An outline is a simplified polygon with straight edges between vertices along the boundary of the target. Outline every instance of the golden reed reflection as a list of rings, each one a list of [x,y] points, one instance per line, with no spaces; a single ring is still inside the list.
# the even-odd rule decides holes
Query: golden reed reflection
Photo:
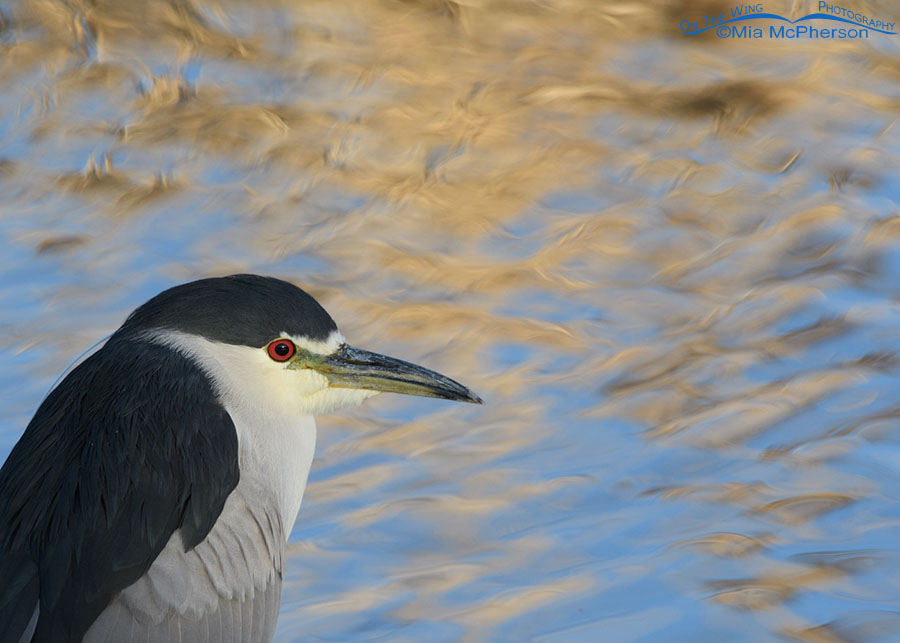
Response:
[[[314,525],[295,546],[282,625],[285,637],[390,631],[422,621],[447,626],[412,638],[525,638],[611,630],[616,640],[665,634],[622,614],[662,613],[655,589],[663,586],[689,622],[715,621],[730,631],[811,641],[870,640],[868,632],[899,631],[895,612],[848,609],[823,623],[798,598],[840,600],[871,567],[851,562],[872,548],[844,544],[896,523],[888,485],[899,409],[884,398],[895,369],[893,251],[900,236],[900,220],[886,188],[896,165],[897,55],[859,42],[723,43],[710,34],[687,41],[677,27],[681,17],[730,11],[726,2],[597,2],[593,0],[265,0],[248,4],[234,0],[25,0],[0,8],[0,100],[22,138],[1,151],[2,215],[15,242],[84,279],[47,297],[66,311],[124,294],[100,274],[139,284],[147,273],[175,281],[224,272],[262,269],[302,283],[332,312],[350,341],[456,373],[489,401],[479,411],[427,410],[404,416],[402,402],[387,399],[322,424],[323,441],[299,523]],[[17,350],[46,341],[68,355],[88,344],[59,315],[14,345]],[[882,447],[885,455],[871,470],[852,462]],[[857,11],[897,14],[883,3],[859,2]],[[799,16],[797,3],[777,2],[765,9]],[[878,576],[884,593],[898,587]]]

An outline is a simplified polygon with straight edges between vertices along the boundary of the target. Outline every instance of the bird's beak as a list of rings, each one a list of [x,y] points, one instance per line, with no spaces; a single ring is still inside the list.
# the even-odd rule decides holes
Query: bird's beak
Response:
[[[323,374],[328,380],[331,387],[370,390],[447,399],[482,404],[481,398],[465,386],[441,374],[401,360],[349,346],[343,345],[339,350],[307,366]]]

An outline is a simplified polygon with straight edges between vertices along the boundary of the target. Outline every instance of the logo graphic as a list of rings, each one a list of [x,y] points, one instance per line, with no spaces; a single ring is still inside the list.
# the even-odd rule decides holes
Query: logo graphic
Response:
[[[793,20],[777,14],[765,12],[762,3],[747,5],[741,4],[732,8],[730,14],[705,15],[699,21],[681,20],[680,27],[683,35],[698,35],[713,29],[718,38],[762,39],[767,37],[771,39],[868,39],[870,31],[885,34],[896,34],[895,23],[873,19],[861,13],[823,1],[818,1],[817,12]],[[752,22],[761,20],[776,22],[765,29]],[[828,21],[840,23],[839,27],[826,27],[816,21]]]

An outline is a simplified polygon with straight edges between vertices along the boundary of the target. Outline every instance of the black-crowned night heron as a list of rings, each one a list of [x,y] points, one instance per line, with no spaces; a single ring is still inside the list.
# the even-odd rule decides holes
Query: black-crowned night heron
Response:
[[[271,640],[279,608],[286,541],[297,515],[313,457],[316,433],[313,415],[356,404],[382,391],[480,403],[478,396],[461,384],[419,366],[348,346],[330,316],[309,294],[284,281],[250,274],[196,281],[167,290],[136,309],[100,349],[73,370],[44,400],[0,471],[0,639],[3,643],[80,641],[207,642]]]

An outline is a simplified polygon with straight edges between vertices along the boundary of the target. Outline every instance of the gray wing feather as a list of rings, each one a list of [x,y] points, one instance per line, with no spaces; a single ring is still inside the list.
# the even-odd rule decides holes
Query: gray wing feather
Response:
[[[35,607],[31,617],[22,635],[19,640],[19,643],[27,643],[31,640],[33,633],[36,628],[40,612],[40,607],[38,603]]]
[[[101,639],[106,643],[116,643],[117,637],[119,637],[119,632],[131,632],[133,619],[128,611],[121,605],[113,603],[110,607],[108,615],[112,625],[105,634],[105,638]]]
[[[232,617],[234,625],[234,630],[231,639],[234,643],[241,643],[243,625],[241,615],[242,610],[241,608],[241,604],[232,600],[231,605]]]
[[[280,602],[285,541],[281,520],[274,501],[261,485],[243,479],[228,498],[220,516],[205,540],[185,553],[180,531],[176,531],[145,575],[118,594],[86,633],[84,643],[134,643],[138,642],[167,643],[178,641],[185,643],[263,643],[272,640]]]
[[[224,629],[223,643],[233,643],[233,638],[235,627],[234,614],[232,608],[232,602],[229,601],[222,606]]]
[[[255,601],[246,601],[246,600],[241,603],[241,643],[252,643],[250,635],[253,630],[253,621],[252,616],[254,609],[256,609]],[[264,601],[259,601],[260,603],[264,603]]]
[[[224,637],[221,610],[217,610],[206,619],[206,623],[208,628],[208,638],[204,640],[210,641],[223,640]]]

